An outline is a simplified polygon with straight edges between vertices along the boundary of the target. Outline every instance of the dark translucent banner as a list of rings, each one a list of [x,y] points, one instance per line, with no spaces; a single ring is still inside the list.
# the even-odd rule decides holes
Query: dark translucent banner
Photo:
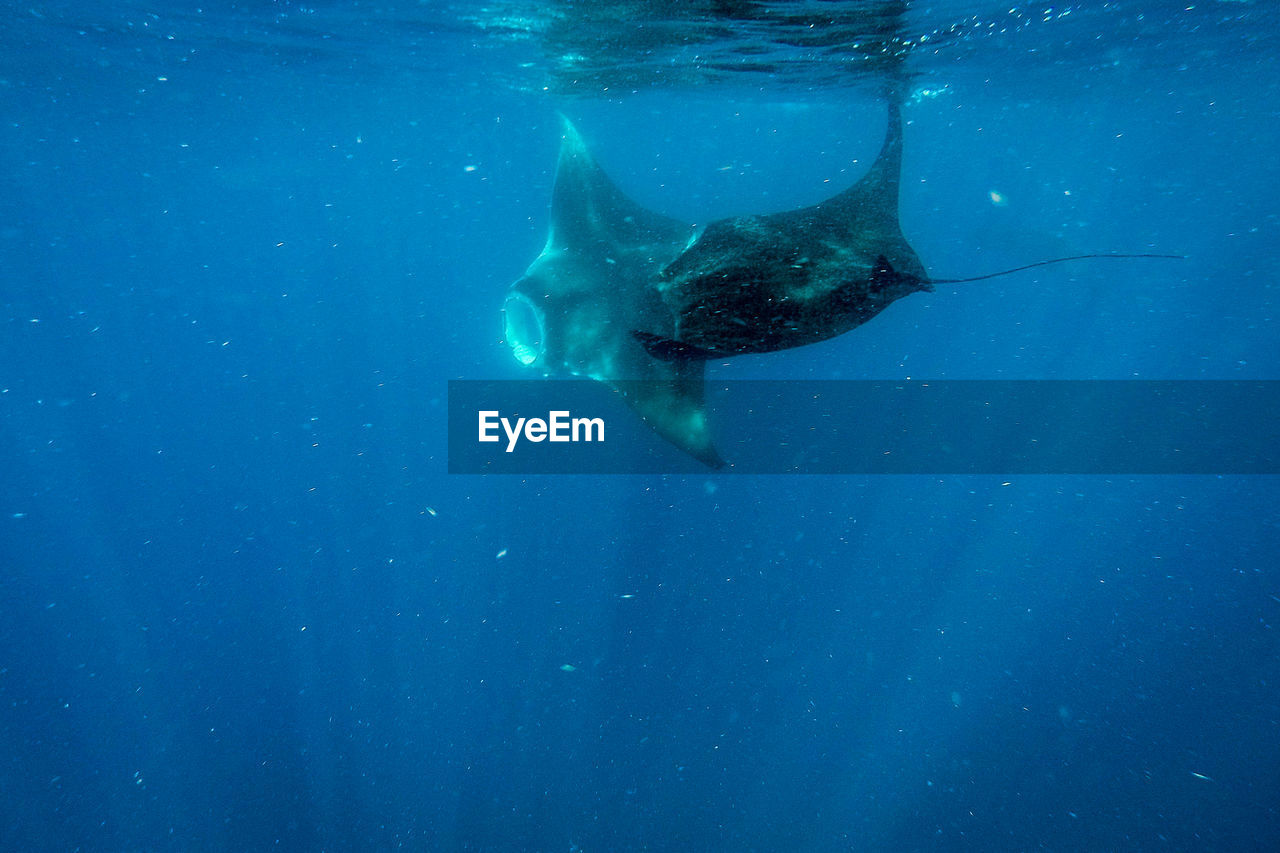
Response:
[[[767,474],[1280,474],[1280,381],[738,381],[705,384],[706,431],[725,463],[720,472]],[[661,437],[628,404],[621,393],[599,382],[533,380],[529,381],[453,381],[449,383],[449,469],[451,473],[554,474],[708,473],[714,470]],[[626,383],[632,393],[641,383]]]

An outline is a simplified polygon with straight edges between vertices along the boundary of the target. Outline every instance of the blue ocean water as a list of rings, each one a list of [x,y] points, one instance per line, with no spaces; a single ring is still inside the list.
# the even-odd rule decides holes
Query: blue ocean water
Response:
[[[520,376],[501,337],[500,301],[544,243],[562,112],[573,119],[614,181],[643,205],[692,222],[811,205],[854,180],[885,132],[877,83],[892,66],[910,75],[901,223],[935,277],[960,277],[1081,251],[1184,253],[1184,262],[1061,266],[909,297],[854,333],[818,345],[715,365],[715,378],[1277,379],[1278,28],[1263,2],[1088,2],[1050,8],[981,4],[224,2],[5,3],[0,50],[0,850],[420,850],[1267,850],[1280,848],[1280,488],[1271,477],[459,477],[446,474],[446,380]]]

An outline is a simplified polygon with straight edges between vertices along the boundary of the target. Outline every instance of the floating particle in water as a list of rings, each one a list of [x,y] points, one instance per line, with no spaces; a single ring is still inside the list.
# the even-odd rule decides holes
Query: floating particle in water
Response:
[[[927,99],[933,99],[945,94],[950,94],[950,84],[944,84],[940,86],[923,86],[916,89],[911,93],[910,100],[914,103],[919,103]],[[922,37],[922,41],[928,38]]]

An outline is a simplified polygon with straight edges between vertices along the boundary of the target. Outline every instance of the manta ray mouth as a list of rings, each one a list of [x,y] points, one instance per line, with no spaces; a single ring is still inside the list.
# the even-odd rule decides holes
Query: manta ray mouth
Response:
[[[516,360],[526,367],[536,363],[545,351],[544,315],[527,296],[517,292],[507,295],[503,305],[503,310],[505,338]]]

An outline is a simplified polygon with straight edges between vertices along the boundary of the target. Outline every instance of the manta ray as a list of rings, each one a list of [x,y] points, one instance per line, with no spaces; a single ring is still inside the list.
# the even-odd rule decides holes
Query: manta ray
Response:
[[[505,339],[518,362],[544,374],[588,377],[611,385],[659,435],[712,468],[724,466],[713,444],[704,403],[704,371],[707,360],[799,347],[838,336],[872,319],[896,300],[939,284],[981,280],[1041,265],[1088,257],[1154,257],[1150,255],[1084,255],[1049,260],[968,279],[931,279],[899,226],[899,189],[903,143],[901,108],[896,99],[889,99],[887,135],[871,167],[854,185],[821,203],[798,210],[720,220],[700,229],[643,208],[625,196],[594,161],[574,126],[566,118],[552,197],[549,235],[543,251],[511,287],[503,305]]]

